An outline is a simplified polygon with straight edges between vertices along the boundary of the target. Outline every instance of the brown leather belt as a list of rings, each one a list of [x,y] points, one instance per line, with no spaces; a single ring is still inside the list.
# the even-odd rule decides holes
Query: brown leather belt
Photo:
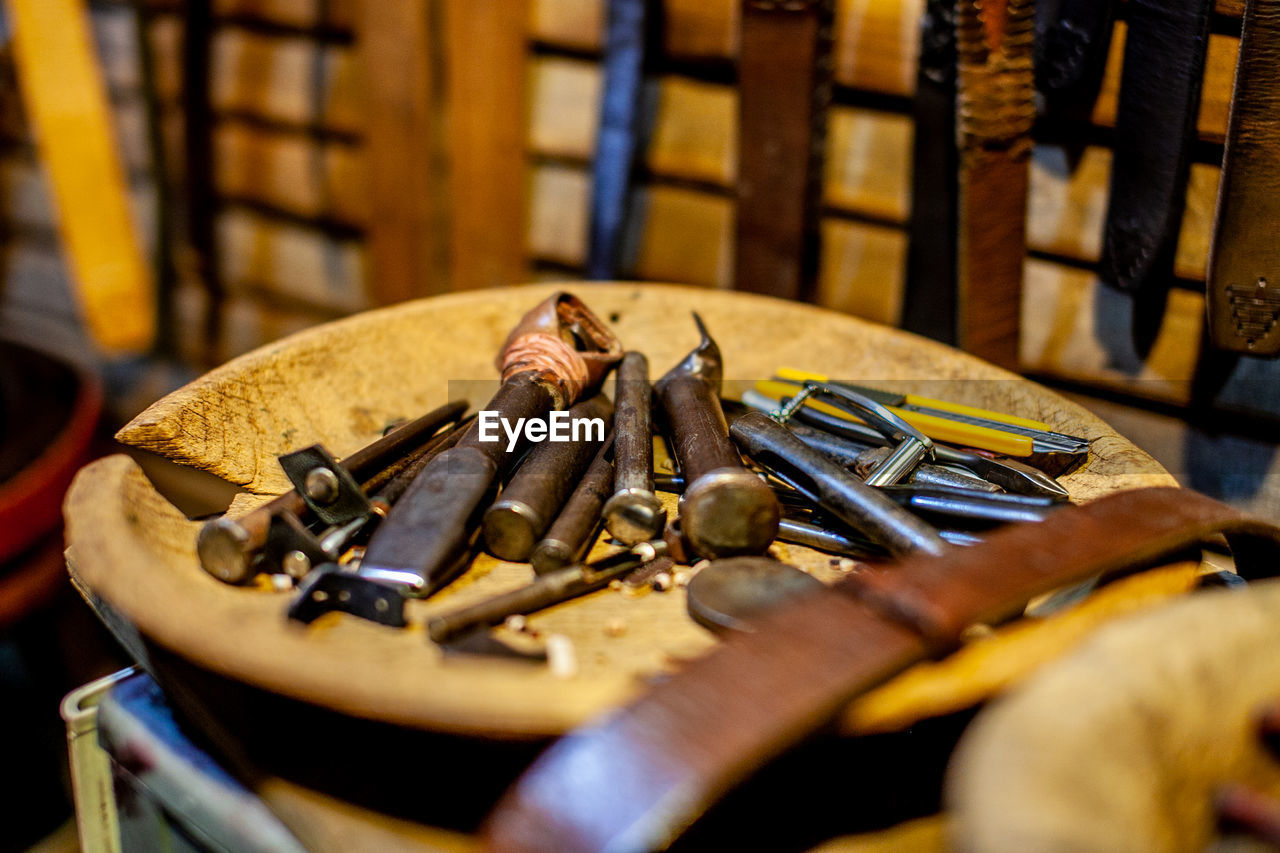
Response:
[[[811,298],[817,262],[816,247],[826,109],[830,94],[831,69],[830,62],[832,0],[743,0],[738,71],[740,90],[738,204],[736,218],[735,276],[737,289],[790,298]]]
[[[499,850],[626,851],[665,847],[731,787],[829,721],[855,697],[924,658],[943,655],[958,645],[963,629],[1012,617],[1034,596],[1085,578],[1156,564],[1220,532],[1230,541],[1242,576],[1267,576],[1280,564],[1280,530],[1192,491],[1163,488],[1125,492],[1062,510],[1045,522],[1005,528],[978,546],[955,550],[940,558],[911,558],[886,571],[853,575],[829,589],[782,607],[760,619],[756,633],[733,636],[718,650],[687,667],[625,709],[564,737],[537,760],[501,802],[485,827],[488,847]]]
[[[1276,240],[1280,224],[1280,131],[1275,120],[1280,111],[1280,75],[1276,75],[1280,51],[1280,3],[1275,0],[1248,0],[1245,5],[1241,43],[1227,138],[1207,288],[1209,322],[1213,345],[1221,349],[1263,356],[1280,356],[1280,241]]]
[[[1032,148],[1031,130],[1035,116],[1032,59],[1033,39],[1032,0],[979,3],[975,0],[960,0],[957,7],[958,104],[957,135],[960,147],[956,341],[961,348],[1001,366],[1017,370],[1022,277],[1025,254],[1025,224],[1029,165]]]

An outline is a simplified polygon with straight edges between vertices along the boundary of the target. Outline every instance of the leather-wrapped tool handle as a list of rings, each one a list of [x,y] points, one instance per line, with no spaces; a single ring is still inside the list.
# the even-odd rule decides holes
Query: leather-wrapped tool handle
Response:
[[[924,658],[954,649],[965,626],[1012,617],[1035,595],[1090,577],[1156,564],[1219,533],[1227,535],[1241,575],[1254,578],[1280,568],[1280,530],[1202,495],[1172,487],[1124,492],[1060,511],[1041,524],[1008,526],[974,547],[952,549],[940,557],[914,556],[883,572],[854,574],[830,589],[777,608],[759,619],[756,632],[730,638],[722,647],[672,676],[628,707],[564,737],[539,758],[501,802],[485,825],[489,849],[579,851],[656,849],[666,846],[719,798],[761,766],[818,729],[857,696]]]

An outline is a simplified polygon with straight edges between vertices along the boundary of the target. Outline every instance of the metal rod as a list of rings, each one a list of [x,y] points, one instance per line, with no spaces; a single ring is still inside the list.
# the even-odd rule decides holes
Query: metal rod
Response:
[[[617,377],[617,402],[614,459],[615,472],[614,493],[603,509],[605,524],[613,537],[629,545],[654,538],[660,534],[666,522],[666,513],[653,491],[653,440],[651,419],[652,391],[649,381],[647,358],[640,352],[627,352],[620,364]]]
[[[582,479],[543,538],[534,548],[530,558],[534,571],[538,574],[544,574],[570,565],[581,560],[595,539],[601,523],[602,509],[613,491],[615,466],[610,457],[613,452],[615,438],[611,437],[602,445]]]

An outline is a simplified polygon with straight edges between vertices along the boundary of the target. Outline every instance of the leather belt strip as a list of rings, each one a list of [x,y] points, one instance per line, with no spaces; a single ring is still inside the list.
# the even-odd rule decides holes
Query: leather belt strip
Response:
[[[936,557],[911,557],[889,570],[853,575],[830,588],[783,606],[761,618],[755,633],[733,636],[716,651],[690,664],[628,707],[564,737],[539,758],[501,802],[485,827],[488,847],[501,850],[614,851],[660,848],[668,844],[732,787],[826,723],[855,697],[925,657],[941,656],[957,646],[966,626],[1013,617],[1035,595],[1091,577],[1156,564],[1219,533],[1227,535],[1242,576],[1253,577],[1274,572],[1280,555],[1280,530],[1197,493],[1171,488],[1126,491],[1083,505],[1064,508],[1044,522],[1010,527],[991,535],[984,543]]]
[[[1112,35],[1114,16],[1114,0],[1036,0],[1034,64],[1037,88],[1044,101],[1042,117],[1052,124],[1088,121],[1102,84]]]
[[[957,9],[958,96],[957,137],[960,149],[957,323],[956,343],[964,350],[1009,369],[1017,369],[1029,160],[1032,149],[1031,130],[1035,115],[1032,61],[1033,41],[1033,0],[1008,0],[1001,2],[959,0]]]
[[[1221,349],[1261,356],[1280,355],[1280,168],[1280,71],[1280,3],[1275,0],[1247,0],[1221,179],[1207,286],[1207,301],[1212,344]]]
[[[604,59],[604,79],[593,167],[593,188],[591,201],[587,277],[594,279],[617,279],[631,201],[634,166],[642,132],[644,80],[650,47],[654,42],[658,11],[653,0],[610,0]]]
[[[740,103],[738,134],[739,163],[735,261],[736,288],[788,298],[812,298],[817,258],[817,235],[826,108],[830,97],[833,0],[743,0],[738,68]]]
[[[956,65],[955,0],[927,0],[921,24],[921,46],[918,64],[916,92],[912,102],[913,140],[910,233],[901,320],[902,328],[952,345],[956,345],[957,186],[958,156],[955,143]]]
[[[1196,124],[1213,0],[1132,0],[1126,5],[1128,25],[1116,124],[1109,202],[1100,270],[1101,277],[1115,288],[1134,295],[1134,339],[1140,353],[1146,354],[1159,330],[1172,277],[1190,167],[1190,151],[1196,137]]]

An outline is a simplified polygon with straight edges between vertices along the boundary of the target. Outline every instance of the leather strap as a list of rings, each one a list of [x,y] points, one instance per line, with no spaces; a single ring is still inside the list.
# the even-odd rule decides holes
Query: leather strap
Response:
[[[1110,195],[1100,270],[1101,279],[1134,297],[1133,333],[1138,352],[1145,354],[1153,343],[1163,317],[1182,218],[1208,39],[1213,0],[1132,0],[1127,5],[1128,26],[1116,124]]]
[[[1220,349],[1272,357],[1280,354],[1280,205],[1280,128],[1275,120],[1280,111],[1280,3],[1275,0],[1247,0],[1223,165],[1207,287],[1207,303],[1212,344]]]
[[[1088,120],[1101,87],[1112,34],[1114,17],[1114,0],[1037,0],[1035,12],[1035,40],[1034,63],[1037,89],[1043,99],[1042,120],[1058,125]]]
[[[587,278],[605,280],[617,278],[631,200],[635,160],[643,128],[644,77],[654,36],[658,11],[653,0],[610,0],[604,60],[604,81],[594,159],[587,273]]]
[[[738,71],[740,91],[738,139],[739,161],[735,269],[737,289],[788,298],[812,298],[817,257],[816,247],[826,107],[830,97],[832,0],[743,0]]]
[[[957,0],[958,106],[957,128],[960,153],[956,341],[961,348],[1002,367],[1017,370],[1022,277],[1025,254],[1025,226],[1029,164],[1032,148],[1031,130],[1035,115],[1032,63],[1033,0]]]
[[[910,231],[901,325],[905,329],[951,345],[956,345],[956,281],[958,217],[958,154],[956,146],[956,5],[954,0],[927,0],[921,24],[921,45],[912,115],[914,126]]]
[[[627,708],[566,736],[540,757],[499,804],[484,829],[490,849],[580,851],[652,849],[667,845],[731,787],[826,723],[853,698],[927,656],[941,656],[957,646],[965,626],[1013,617],[1035,595],[1094,576],[1155,564],[1220,532],[1230,540],[1240,573],[1249,578],[1274,572],[1280,557],[1280,530],[1206,497],[1186,490],[1162,488],[1125,492],[1059,511],[1043,523],[1006,527],[978,545],[935,558],[913,557],[885,571],[852,575],[834,587],[780,607],[759,619],[756,632],[732,637],[715,652],[689,665]]]

